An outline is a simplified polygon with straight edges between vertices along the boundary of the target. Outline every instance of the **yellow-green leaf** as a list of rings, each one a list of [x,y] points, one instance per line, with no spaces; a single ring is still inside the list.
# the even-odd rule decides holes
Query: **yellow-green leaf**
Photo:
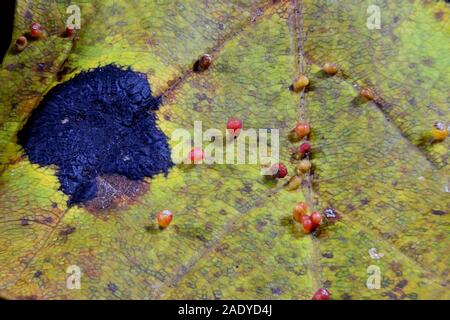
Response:
[[[62,36],[67,15],[65,2],[18,0],[16,9],[13,42],[3,61],[0,76],[0,296],[7,298],[70,299],[310,299],[316,290],[326,286],[334,299],[449,299],[449,198],[448,139],[440,143],[429,143],[429,132],[437,120],[449,125],[449,6],[445,1],[376,1],[381,16],[381,29],[367,28],[368,10],[373,1],[191,1],[100,1],[80,2],[82,25],[75,41]],[[167,174],[145,179],[143,184],[105,177],[98,180],[110,202],[102,209],[99,202],[67,207],[68,196],[61,192],[55,166],[41,167],[31,163],[17,141],[17,134],[48,90],[84,71],[112,63],[145,73],[155,95],[164,97],[157,123],[169,138],[178,127],[192,130],[195,121],[202,121],[203,128],[225,129],[228,117],[240,117],[247,128],[275,128],[280,130],[280,156],[290,172],[287,178],[272,183],[261,176],[260,165],[224,165],[174,166]],[[310,121],[313,173],[303,177],[300,188],[285,187],[298,162],[291,153],[299,145],[288,138],[293,127],[300,119]],[[303,234],[300,225],[292,220],[292,209],[298,201],[307,201],[311,211],[333,208],[341,218],[336,222],[323,224],[315,234]],[[14,39],[27,32],[32,21],[46,26],[48,37],[31,42],[20,54],[13,50]],[[75,265],[81,269],[81,289],[67,289],[67,267]],[[311,83],[305,92],[296,95],[288,88],[299,73],[307,74]],[[174,212],[174,221],[166,230],[156,228],[155,215],[166,208]],[[192,72],[193,63],[204,53],[212,54],[214,64],[202,73]],[[320,68],[327,61],[340,66],[336,76],[326,76]],[[359,89],[368,87],[375,92],[374,102],[361,99]],[[367,286],[375,269],[380,271],[380,287],[371,289]]]

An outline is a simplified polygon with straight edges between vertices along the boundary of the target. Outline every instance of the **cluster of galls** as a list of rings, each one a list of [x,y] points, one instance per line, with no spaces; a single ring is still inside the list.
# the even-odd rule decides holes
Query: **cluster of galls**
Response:
[[[35,22],[31,24],[29,32],[21,36],[16,40],[15,47],[16,52],[20,52],[24,50],[28,44],[28,40],[37,40],[45,37],[47,32],[46,31],[44,27],[40,24],[36,22]],[[75,33],[75,29],[73,27],[69,26],[67,26],[65,31],[64,36],[69,38],[73,37]]]
[[[304,138],[307,138],[310,132],[310,127],[307,122],[301,121],[296,126],[294,129],[294,133],[296,137],[300,140],[305,139],[300,145],[297,150],[296,158],[304,159],[297,165],[297,173],[298,175],[309,172],[311,168],[311,162],[307,159],[312,149],[312,147],[309,141]]]
[[[301,224],[305,233],[310,233],[314,231],[321,225],[323,220],[321,213],[316,211],[308,215],[308,205],[304,202],[300,202],[293,208],[293,219],[297,222]]]
[[[309,156],[312,150],[311,143],[307,140],[310,133],[310,127],[308,123],[304,121],[300,121],[294,128],[293,132],[295,139],[302,141],[299,146],[294,155],[294,158],[301,160],[296,167],[297,180],[301,180],[301,176],[310,172],[312,165],[309,159]],[[308,205],[304,202],[300,202],[293,208],[293,220],[301,224],[303,229],[304,233],[310,233],[316,231],[322,223],[323,219],[321,213],[316,211],[308,215]],[[300,75],[293,83],[291,87],[294,92],[302,92],[310,83],[309,79],[304,75]],[[336,64],[328,62],[323,65],[322,71],[330,76],[335,75],[339,70]],[[327,289],[321,288],[313,295],[312,300],[330,300],[330,294]]]

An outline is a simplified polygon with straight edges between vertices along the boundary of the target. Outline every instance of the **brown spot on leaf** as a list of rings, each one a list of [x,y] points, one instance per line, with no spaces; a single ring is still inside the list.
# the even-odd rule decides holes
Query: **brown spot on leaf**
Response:
[[[70,226],[67,227],[62,230],[61,230],[59,234],[64,237],[66,237],[71,234],[75,232],[76,231],[76,227]]]
[[[80,251],[79,262],[80,266],[83,271],[83,275],[84,274],[91,279],[99,277],[101,272],[101,267],[98,262],[95,254],[93,250],[91,249],[83,249]]]
[[[424,59],[422,60],[422,64],[423,64],[430,67],[433,66],[433,60],[429,58]]]
[[[350,294],[346,293],[345,293],[341,295],[343,301],[344,300],[352,300],[352,298]]]
[[[98,217],[104,217],[101,213],[101,211],[109,209],[114,209],[126,206],[127,204],[135,202],[138,196],[141,195],[149,190],[148,184],[142,181],[135,181],[119,175],[112,175],[110,176],[103,176],[96,179],[98,189],[96,197],[85,204],[86,209]]]
[[[398,283],[396,287],[402,289],[408,284],[408,281],[405,279],[402,280]]]
[[[435,16],[436,20],[441,21],[443,21],[445,14],[443,11],[439,11],[435,13]]]

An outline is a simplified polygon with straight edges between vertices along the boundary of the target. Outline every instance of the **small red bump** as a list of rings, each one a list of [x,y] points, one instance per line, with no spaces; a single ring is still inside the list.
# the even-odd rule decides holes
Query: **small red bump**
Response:
[[[74,36],[75,30],[72,26],[68,26],[66,27],[65,36],[70,38]]]
[[[21,36],[16,40],[15,47],[17,52],[23,51],[27,45],[27,38],[25,36]]]
[[[164,210],[159,213],[158,212],[157,219],[158,224],[161,228],[165,228],[168,227],[171,222],[173,218],[173,214],[171,211],[167,210]]]
[[[311,215],[312,226],[313,230],[320,226],[320,225],[322,222],[322,215],[320,213],[316,211],[317,212],[313,212]]]
[[[236,137],[239,135],[241,130],[243,126],[243,124],[242,120],[235,118],[230,118],[227,123],[227,129],[229,132],[231,136]]]
[[[212,56],[208,54],[203,54],[194,64],[194,71],[197,72],[201,72],[207,70],[210,66],[212,62]]]
[[[313,229],[313,225],[311,219],[311,217],[307,215],[305,215],[301,217],[301,221],[303,228],[304,232],[306,233],[310,233]]]
[[[286,167],[283,163],[277,163],[272,166],[273,171],[276,178],[284,178],[288,173],[288,171]]]
[[[329,300],[330,298],[330,294],[328,290],[323,288],[321,288],[316,292],[312,298],[312,300]]]
[[[33,23],[31,24],[30,33],[32,38],[41,38],[44,34],[44,28],[38,23]]]
[[[212,56],[208,54],[204,54],[201,58],[200,60],[200,64],[201,68],[205,70],[208,69],[212,62]]]
[[[299,150],[300,154],[304,155],[309,153],[311,150],[311,144],[309,142],[305,142],[300,145]]]
[[[191,162],[192,163],[198,163],[204,160],[204,151],[202,148],[198,147],[194,147],[190,152],[189,151],[188,158]]]

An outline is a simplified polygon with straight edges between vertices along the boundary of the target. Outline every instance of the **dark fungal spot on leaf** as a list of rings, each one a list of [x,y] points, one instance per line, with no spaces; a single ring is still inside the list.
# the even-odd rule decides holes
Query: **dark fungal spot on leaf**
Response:
[[[76,228],[72,226],[70,226],[60,231],[60,236],[62,236],[66,237],[71,234],[75,232]]]
[[[128,69],[122,69],[114,65],[109,65],[86,72],[82,72],[72,79],[53,88],[44,98],[39,107],[35,110],[18,137],[31,162],[43,165],[56,165],[60,168],[57,173],[63,192],[70,196],[69,204],[81,203],[94,198],[98,190],[96,180],[97,176],[118,174],[133,180],[139,180],[161,173],[167,174],[172,164],[167,138],[156,125],[156,115],[150,111],[158,110],[162,98],[152,96],[151,90],[145,75]]]
[[[323,214],[328,221],[333,222],[334,222],[341,219],[341,217],[340,215],[335,209],[331,208],[327,208],[323,210]]]
[[[448,214],[447,213],[441,210],[432,210],[432,214],[441,216],[442,215]]]
[[[366,198],[360,200],[361,205],[367,205],[369,202],[370,201]]]
[[[437,21],[443,21],[443,20],[445,16],[445,12],[441,10],[435,13],[435,17]]]
[[[352,299],[351,295],[347,293],[343,293],[341,297],[342,297],[342,300],[352,300]]]
[[[402,289],[408,284],[408,281],[404,279],[402,280],[398,283],[396,287]]]
[[[24,217],[20,219],[21,226],[28,226],[29,224],[29,219],[25,217]]]
[[[277,295],[281,295],[283,292],[282,288],[278,287],[274,288],[271,288],[272,294]]]
[[[40,72],[44,71],[46,66],[45,63],[41,62],[37,64],[36,69],[36,70]]]
[[[108,283],[107,287],[110,292],[114,293],[118,290],[118,286],[114,283],[110,283],[112,282]]]

